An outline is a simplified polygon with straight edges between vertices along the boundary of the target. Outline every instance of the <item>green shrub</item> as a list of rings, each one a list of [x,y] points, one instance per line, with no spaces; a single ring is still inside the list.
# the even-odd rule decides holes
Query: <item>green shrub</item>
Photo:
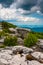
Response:
[[[2,28],[5,29],[12,28],[16,28],[16,25],[14,25],[5,21],[2,21]]]
[[[2,30],[6,33],[9,33],[9,29],[4,29]]]
[[[0,39],[4,34],[4,32],[2,31],[0,31]]]
[[[5,45],[1,45],[3,46],[0,46],[0,48],[5,48]]]
[[[9,46],[13,46],[17,45],[17,37],[16,36],[12,37],[14,36],[7,36],[4,41],[4,45]]]
[[[36,44],[37,40],[37,38],[34,34],[31,33],[27,34],[27,35],[24,40],[24,44],[25,46],[30,47]]]
[[[35,35],[36,35],[38,39],[43,39],[43,32],[30,32]]]
[[[43,34],[39,33],[41,34],[37,33],[36,32],[36,36],[40,39],[43,39]]]
[[[2,35],[2,32],[0,32],[0,39]]]

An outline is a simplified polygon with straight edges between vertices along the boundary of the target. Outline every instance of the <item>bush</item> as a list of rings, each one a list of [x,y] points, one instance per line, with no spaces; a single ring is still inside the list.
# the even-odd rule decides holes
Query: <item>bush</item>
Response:
[[[2,28],[4,29],[15,28],[16,28],[16,25],[14,25],[5,21],[2,21]]]
[[[0,47],[1,48],[5,48],[5,46],[3,45],[1,46]]]
[[[9,29],[4,29],[2,30],[6,33],[9,33]]]
[[[13,46],[17,45],[17,37],[16,36],[12,37],[14,36],[10,37],[12,36],[7,36],[4,41],[4,45],[9,46]]]
[[[37,38],[34,34],[30,33],[28,34],[27,34],[26,38],[24,40],[24,45],[28,47],[30,47],[36,44],[37,40]]]
[[[36,35],[38,39],[43,39],[43,32],[38,33],[40,32],[31,32],[31,33]]]
[[[43,39],[43,34],[39,33],[36,33],[36,35],[39,39]]]
[[[2,32],[0,32],[0,39],[2,36]]]
[[[4,34],[4,32],[2,31],[0,31],[0,37],[1,39]]]

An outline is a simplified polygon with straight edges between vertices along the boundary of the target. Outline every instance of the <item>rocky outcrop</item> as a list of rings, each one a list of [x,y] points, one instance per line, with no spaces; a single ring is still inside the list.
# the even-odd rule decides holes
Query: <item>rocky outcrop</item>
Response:
[[[24,47],[24,46],[14,46],[14,47],[7,47],[0,50],[0,65],[43,65],[43,63],[42,62],[39,62],[43,60],[43,53],[40,52],[34,52],[34,50],[30,48]],[[15,52],[16,51],[16,53]],[[29,55],[29,54],[31,54]],[[26,57],[28,57],[26,58]],[[27,58],[29,58],[27,59]],[[40,59],[39,59],[40,58]],[[38,60],[37,59],[38,59]],[[41,59],[42,59],[42,60]],[[40,61],[39,60],[40,60]]]
[[[32,31],[30,29],[22,28],[18,28],[17,26],[16,30],[20,33],[27,33]]]
[[[29,62],[29,65],[43,65],[43,64],[42,64],[35,60],[33,60]]]
[[[36,59],[37,60],[41,63],[43,63],[43,53],[39,52],[33,52],[32,55],[34,57],[34,61]]]
[[[16,34],[17,32],[17,30],[13,28],[9,28],[9,31],[12,33]]]
[[[34,51],[30,48],[29,48],[22,46],[14,46],[12,49],[14,52],[15,50],[19,52],[21,50],[23,50],[24,55],[25,54],[29,54],[27,53],[32,52]]]
[[[27,33],[31,32],[31,30],[29,29],[20,28],[16,27],[18,28],[13,29],[15,28],[9,28],[9,30],[12,34],[13,32],[13,36],[15,34],[17,36],[21,38],[24,38]]]
[[[37,45],[43,50],[43,39],[38,39],[38,41]]]
[[[22,38],[24,38],[27,33],[31,32],[31,30],[30,29],[20,28],[16,28],[17,32],[21,37]]]

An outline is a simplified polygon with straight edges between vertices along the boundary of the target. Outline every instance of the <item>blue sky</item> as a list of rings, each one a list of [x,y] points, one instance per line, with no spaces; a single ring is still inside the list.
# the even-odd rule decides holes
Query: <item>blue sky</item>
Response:
[[[19,25],[43,25],[43,0],[0,0],[0,20],[6,20],[14,24]]]

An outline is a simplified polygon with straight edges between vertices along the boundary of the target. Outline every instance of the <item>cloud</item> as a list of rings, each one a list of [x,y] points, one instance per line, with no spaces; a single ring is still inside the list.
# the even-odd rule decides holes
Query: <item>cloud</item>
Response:
[[[32,21],[30,22],[34,21],[32,22],[36,21],[40,20],[38,18],[30,17],[22,15],[22,13],[27,12],[25,10],[21,9],[15,9],[17,8],[12,9],[11,7],[9,8],[4,8],[0,3],[0,19],[5,20],[12,20],[23,21],[27,22],[28,21]]]
[[[41,0],[40,5],[39,3],[41,13],[43,13],[43,0]]]
[[[9,19],[14,19],[17,13],[16,14],[16,9],[4,8],[0,3],[0,19],[6,19],[4,20]]]
[[[0,0],[0,4],[1,4],[5,7],[9,7],[12,3],[16,1],[17,0]]]
[[[1,4],[0,4],[0,19],[3,19],[3,20],[11,20],[11,19],[18,20],[18,21],[33,21],[34,22],[34,21],[38,21],[39,19],[38,18],[33,18],[33,17],[27,17],[26,14],[30,14],[30,13],[37,12],[37,13],[40,13],[42,11],[42,7],[43,5],[39,3],[42,3],[42,0],[12,0],[10,2],[12,2],[10,6],[5,8],[6,5],[8,4],[5,4],[5,2],[3,2],[4,4],[2,4],[2,2],[0,2]],[[2,6],[5,5],[5,6]],[[25,8],[25,7],[27,7]],[[2,0],[3,1],[3,0]],[[4,1],[5,1],[5,0]],[[8,3],[8,2],[7,2]],[[27,8],[27,9],[26,8]],[[24,15],[25,14],[25,15]]]
[[[28,22],[35,22],[36,20],[36,22],[40,20],[40,19],[32,17],[20,16],[22,17],[18,17],[17,21],[21,21]]]
[[[12,3],[11,8],[14,8],[21,9],[25,10],[24,14],[27,14],[38,11],[38,10],[43,13],[43,0],[16,0],[16,2]]]
[[[16,3],[16,7],[19,8],[23,8],[25,11],[27,9],[28,10],[32,7],[36,5],[37,1],[38,0],[17,0]]]
[[[19,9],[20,9],[24,10],[22,14],[25,13],[23,14],[28,14],[33,12],[40,11],[42,14],[43,12],[43,0],[0,0],[0,5],[1,3],[3,7],[10,8],[10,7],[14,9],[14,8]]]

